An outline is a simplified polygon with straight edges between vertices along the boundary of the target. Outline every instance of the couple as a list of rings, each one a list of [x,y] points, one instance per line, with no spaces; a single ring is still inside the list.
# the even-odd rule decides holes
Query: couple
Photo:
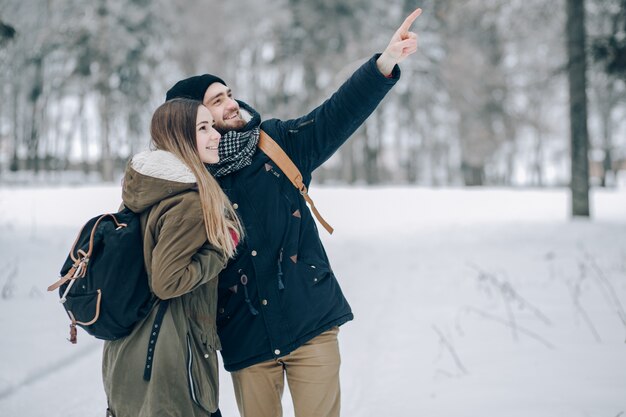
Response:
[[[127,168],[123,189],[123,204],[140,215],[144,232],[144,255],[151,288],[158,298],[171,300],[159,329],[154,326],[157,308],[126,338],[105,343],[103,357],[103,379],[109,407],[108,415],[116,417],[191,416],[221,415],[218,408],[218,365],[216,351],[221,349],[225,369],[231,372],[239,411],[242,417],[281,417],[281,399],[286,375],[297,417],[340,416],[338,326],[354,318],[330,267],[313,219],[303,197],[267,155],[257,149],[260,128],[272,137],[298,167],[308,187],[312,172],[332,155],[367,118],[401,76],[398,63],[417,50],[417,36],[408,29],[421,12],[419,8],[405,19],[382,54],[375,55],[358,69],[330,99],[304,117],[286,121],[273,119],[262,122],[258,113],[245,103],[233,100],[232,92],[220,78],[207,74],[182,80],[169,89],[165,103],[155,111],[151,124],[152,150],[135,155]],[[150,382],[141,379],[145,366],[152,366]],[[149,344],[155,334],[160,334],[156,344]]]

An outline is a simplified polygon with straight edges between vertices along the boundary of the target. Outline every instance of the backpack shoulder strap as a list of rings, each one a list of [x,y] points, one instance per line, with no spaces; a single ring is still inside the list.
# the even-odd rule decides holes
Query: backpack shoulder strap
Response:
[[[330,235],[334,230],[323,218],[316,208],[314,203],[308,194],[307,187],[304,185],[302,176],[299,170],[280,146],[264,131],[260,129],[260,135],[258,147],[274,161],[297,189],[309,205],[315,216],[322,226],[327,230]]]

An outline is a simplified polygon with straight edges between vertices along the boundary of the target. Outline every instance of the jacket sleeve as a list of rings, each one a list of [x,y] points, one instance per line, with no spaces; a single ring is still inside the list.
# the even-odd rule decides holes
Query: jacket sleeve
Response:
[[[157,242],[152,252],[151,271],[151,282],[152,290],[156,296],[162,299],[174,298],[192,291],[201,285],[213,279],[217,279],[217,275],[225,266],[220,253],[208,243],[201,212],[197,215],[190,215],[190,213],[177,213],[184,209],[179,208],[164,213],[157,238]]]
[[[395,66],[390,79],[381,74],[376,65],[376,61],[379,55],[375,55],[358,69],[334,94],[321,105],[308,114],[300,118],[286,121],[278,121],[276,126],[277,134],[285,151],[301,171],[304,177],[309,177],[312,172],[334,154],[337,150],[371,114],[400,77],[400,68]],[[267,133],[272,135],[271,130]]]

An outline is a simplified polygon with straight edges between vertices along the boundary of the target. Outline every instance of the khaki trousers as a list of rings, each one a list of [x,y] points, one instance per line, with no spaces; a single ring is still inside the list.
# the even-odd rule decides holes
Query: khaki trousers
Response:
[[[339,378],[340,358],[337,337],[339,329],[336,327],[319,335],[286,356],[260,363],[231,373],[237,402],[241,417],[282,417],[282,407],[281,402],[284,386],[284,380],[286,376],[293,403],[296,417],[338,417],[340,413],[340,393]]]

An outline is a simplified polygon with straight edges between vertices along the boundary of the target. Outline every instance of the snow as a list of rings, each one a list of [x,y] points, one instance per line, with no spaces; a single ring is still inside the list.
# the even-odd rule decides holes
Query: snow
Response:
[[[323,216],[337,229],[332,237],[320,229],[335,272],[354,311],[356,319],[342,327],[340,333],[343,416],[529,417],[614,417],[626,414],[626,190],[597,190],[592,193],[592,220],[569,218],[569,192],[564,189],[517,189],[333,188],[312,187],[311,194]],[[45,288],[54,281],[81,224],[98,213],[116,210],[120,200],[120,186],[92,186],[81,188],[0,188],[0,357],[0,416],[102,417],[106,404],[100,378],[101,343],[79,330],[77,346],[67,342],[68,322],[55,294],[46,293]],[[229,374],[221,372],[221,408],[225,416],[238,416]],[[285,416],[294,416],[287,389],[284,400]]]

